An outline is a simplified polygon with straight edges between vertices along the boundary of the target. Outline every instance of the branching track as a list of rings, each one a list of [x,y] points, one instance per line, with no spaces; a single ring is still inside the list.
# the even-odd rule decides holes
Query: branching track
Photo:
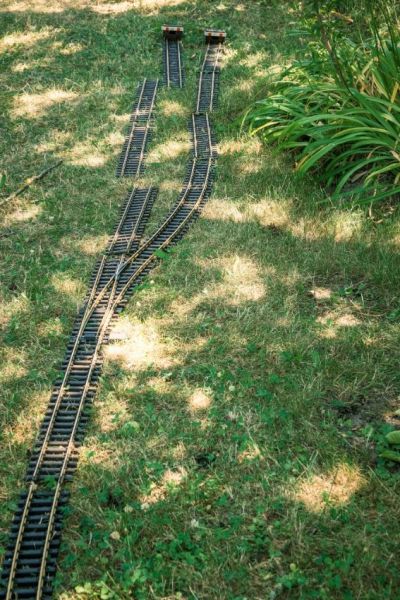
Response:
[[[112,323],[127,302],[132,292],[158,260],[156,251],[165,249],[178,241],[198,215],[210,192],[216,154],[214,137],[206,110],[214,107],[217,66],[221,49],[219,44],[217,48],[208,46],[200,76],[196,110],[189,123],[192,139],[193,151],[188,166],[183,188],[175,204],[159,228],[145,241],[142,236],[158,191],[153,188],[136,188],[128,196],[122,208],[118,224],[109,242],[107,250],[95,269],[91,281],[91,288],[84,305],[77,318],[62,366],[60,379],[56,382],[29,462],[26,478],[26,489],[20,498],[11,529],[9,547],[4,558],[0,594],[0,598],[5,600],[51,598],[63,518],[68,498],[66,483],[71,479],[77,464],[79,451],[89,418],[102,367],[101,346],[107,341]],[[134,146],[132,142],[143,122],[148,125],[153,110],[158,82],[145,82],[140,87],[129,134],[124,147],[120,174],[125,174]],[[135,162],[137,173],[143,160],[144,145],[141,145],[140,164]]]

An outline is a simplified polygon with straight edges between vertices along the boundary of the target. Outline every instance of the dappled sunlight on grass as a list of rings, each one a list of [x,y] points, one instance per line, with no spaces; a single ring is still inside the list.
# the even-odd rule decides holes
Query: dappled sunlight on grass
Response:
[[[235,86],[235,90],[238,90],[245,93],[249,93],[255,88],[257,84],[257,80],[254,78],[249,78],[242,81]]]
[[[185,459],[187,455],[187,449],[184,443],[182,442],[178,442],[178,444],[171,450],[171,454],[175,460],[176,460],[180,461]]]
[[[180,194],[189,147],[187,129],[204,49],[201,29],[206,25],[228,29],[218,110],[212,115],[219,151],[212,194],[198,220],[135,291],[100,352],[104,363],[74,481],[59,560],[56,597],[97,600],[105,591],[115,598],[209,598],[211,581],[218,581],[216,597],[259,598],[304,595],[363,595],[397,589],[391,582],[376,583],[397,547],[386,534],[397,513],[397,472],[382,465],[375,440],[385,439],[380,426],[399,427],[394,408],[389,418],[388,402],[397,407],[398,374],[393,360],[398,342],[398,271],[395,257],[400,236],[393,211],[393,225],[380,222],[381,216],[321,203],[325,198],[316,184],[292,173],[291,162],[239,129],[247,104],[267,94],[269,75],[289,65],[287,25],[288,7],[282,3],[187,0],[3,0],[1,7],[16,6],[15,14],[5,14],[3,32],[7,45],[6,103],[21,116],[7,121],[3,153],[7,175],[3,196],[18,188],[26,177],[63,158],[65,164],[1,211],[8,215],[0,240],[2,254],[0,315],[5,352],[0,367],[3,444],[0,465],[6,512],[0,512],[0,546],[11,519],[11,504],[26,469],[26,452],[32,443],[61,364],[77,308],[82,307],[92,266],[104,252],[120,206],[132,185],[160,188],[143,236],[151,236]],[[145,173],[136,182],[114,179],[116,157],[121,151],[138,82],[161,75],[163,21],[182,23],[186,28],[184,42],[185,90],[159,89]],[[347,554],[355,558],[350,571],[341,573],[341,588],[329,587]],[[46,38],[12,37],[16,30],[49,33]],[[373,551],[363,552],[365,538]],[[316,562],[326,556],[327,569]]]
[[[78,239],[71,234],[60,239],[60,248],[69,252],[77,251],[77,250],[89,256],[94,256],[106,249],[109,237],[106,233],[102,235],[84,235]]]
[[[4,223],[7,227],[14,223],[18,223],[23,222],[30,221],[34,219],[40,215],[43,211],[43,207],[39,205],[35,204],[25,208],[18,208],[6,214],[4,218]]]
[[[196,352],[199,352],[206,344],[207,338],[199,336],[192,340],[188,342],[182,343],[177,351],[182,359],[186,361],[187,357]]]
[[[37,328],[37,332],[39,336],[46,337],[60,335],[63,333],[63,326],[61,321],[58,317],[54,317],[56,318],[49,319],[39,324]]]
[[[244,214],[234,202],[224,199],[212,198],[205,206],[203,210],[203,217],[206,219],[221,221],[231,221],[237,223],[241,223],[247,220]]]
[[[110,115],[110,119],[116,123],[117,124],[128,125],[129,120],[130,116],[130,113],[125,113],[121,114],[114,114]]]
[[[191,147],[191,145],[188,139],[179,139],[186,135],[182,132],[177,134],[173,140],[168,140],[160,144],[152,149],[148,154],[148,159],[149,163],[154,162],[159,162],[168,160],[172,160],[178,157],[183,154],[187,154]]]
[[[204,267],[208,267],[216,268],[221,270],[223,279],[221,283],[216,283],[204,290],[204,294],[211,299],[224,298],[229,304],[238,305],[246,301],[258,301],[266,294],[265,285],[261,277],[260,270],[255,261],[245,256],[235,255],[216,259],[202,263]]]
[[[63,295],[67,296],[70,300],[77,304],[78,304],[83,300],[86,289],[86,286],[81,280],[73,278],[64,273],[54,273],[51,278],[51,283],[57,292],[59,292]]]
[[[53,152],[63,150],[64,146],[72,139],[73,135],[70,131],[61,131],[57,129],[53,129],[51,130],[47,129],[46,136],[44,139],[34,146],[35,150],[40,153]]]
[[[187,107],[183,104],[177,101],[165,99],[158,102],[158,109],[165,117],[172,116],[189,116],[189,111]]]
[[[55,35],[59,30],[51,28],[48,28],[37,31],[33,31],[17,32],[9,34],[0,39],[0,52],[8,52],[16,46],[24,46],[25,48],[33,46],[39,41],[41,41]]]
[[[316,318],[316,321],[322,328],[319,334],[321,338],[331,339],[335,338],[341,328],[353,328],[363,323],[355,315],[349,312],[343,312],[339,309],[335,311],[329,310]]]
[[[52,89],[41,93],[31,94],[25,93],[15,98],[12,114],[14,118],[18,117],[35,118],[43,116],[50,107],[64,103],[72,103],[82,98],[78,93],[59,89]]]
[[[71,10],[83,10],[88,9],[101,15],[116,15],[121,14],[133,9],[137,9],[141,7],[142,0],[133,0],[129,1],[125,0],[114,2],[99,0],[94,1],[90,0],[3,0],[1,7],[3,10],[13,12],[22,12],[29,11],[34,13],[55,14]],[[154,0],[154,4],[158,4],[157,0]],[[146,5],[146,0],[142,2]]]
[[[128,340],[134,337],[135,332],[135,328],[127,317],[123,317],[118,319],[118,320],[113,326],[110,333],[109,337],[110,341],[124,340]]]
[[[263,460],[263,456],[259,447],[255,442],[250,442],[246,448],[238,453],[237,459],[239,463],[247,462],[251,462],[255,460]]]
[[[187,2],[187,0],[134,0],[135,8],[140,11],[142,10],[146,11],[151,11],[152,14],[156,14],[164,8],[173,7],[178,6]]]
[[[122,398],[120,394],[116,393],[111,393],[107,395],[106,401],[99,403],[96,413],[96,423],[101,432],[110,432],[121,428],[129,419],[130,414],[126,400]]]
[[[160,191],[180,191],[182,186],[176,179],[171,180],[165,179],[163,179],[160,183],[159,187]]]
[[[255,261],[249,258],[236,255],[235,256],[222,259],[219,263],[223,270],[223,283],[218,286],[219,290],[216,294],[230,295],[232,304],[239,304],[244,301],[256,301],[261,299],[265,294],[265,286],[260,275],[260,270]]]
[[[278,228],[285,227],[289,224],[291,220],[289,210],[292,204],[288,201],[283,199],[278,200],[266,199],[257,203],[249,204],[248,211],[249,216],[254,218],[258,222],[265,227],[269,227],[273,226]]]
[[[28,298],[25,293],[21,293],[8,301],[0,298],[0,325],[5,326],[12,317],[21,314],[23,314],[29,311],[31,307],[31,302]]]
[[[109,236],[106,234],[102,235],[94,236],[86,236],[81,239],[76,241],[76,246],[83,252],[88,255],[97,255],[98,253],[106,248]]]
[[[2,10],[12,12],[23,12],[28,11],[36,13],[61,13],[67,9],[79,7],[87,3],[79,0],[11,0],[9,1],[4,1],[0,6]]]
[[[137,1],[119,1],[111,3],[109,2],[99,3],[90,7],[92,11],[101,15],[116,15],[124,13],[137,7]]]
[[[179,467],[176,469],[167,469],[164,473],[159,483],[153,482],[150,486],[150,490],[147,494],[143,494],[140,498],[141,506],[142,510],[147,510],[151,505],[164,500],[169,492],[180,485],[187,478],[187,470],[183,467]]]
[[[353,327],[360,324],[362,322],[350,313],[341,314],[337,314],[332,311],[328,311],[324,315],[317,317],[317,322],[321,324],[331,324],[337,327]]]
[[[83,142],[76,143],[71,149],[61,153],[59,153],[73,165],[85,166],[95,168],[103,166],[108,161],[108,157],[98,149],[93,141],[87,141]]]
[[[13,348],[6,348],[2,354],[0,368],[0,384],[4,384],[5,382],[13,380],[15,378],[22,377],[27,374],[26,361],[26,357],[24,352],[20,352]]]
[[[43,59],[19,62],[12,63],[11,70],[14,73],[23,73],[28,70],[33,70],[38,68],[42,69],[49,66],[54,62],[52,58],[48,57],[44,57]]]
[[[330,506],[341,506],[347,504],[358,490],[359,491],[365,484],[365,479],[358,467],[349,465],[344,463],[340,463],[326,473],[306,477],[298,483],[297,488],[293,495],[294,499],[304,504],[307,509],[313,512],[319,513]]]
[[[177,318],[181,319],[187,319],[190,315],[190,314],[198,305],[205,298],[200,294],[185,301],[181,299],[175,300],[170,304],[169,308],[169,312]]]
[[[317,301],[324,301],[329,300],[332,296],[333,291],[329,288],[321,287],[316,287],[310,290],[310,295]]]
[[[248,68],[252,68],[267,64],[267,53],[264,51],[259,51],[253,54],[249,54],[244,58],[238,63]]]
[[[101,466],[101,468],[106,469],[114,470],[117,468],[120,458],[111,448],[104,444],[99,444],[97,437],[88,437],[85,441],[84,451],[82,453],[81,451],[78,469],[84,472],[87,470],[89,471],[97,466]],[[107,431],[106,427],[105,431]]]
[[[264,164],[262,159],[259,159],[257,162],[254,158],[253,160],[245,162],[242,163],[239,168],[239,171],[244,174],[252,174],[257,173],[263,170],[264,168]]]
[[[63,45],[60,50],[60,54],[64,56],[70,56],[85,49],[83,45],[79,43],[72,42],[65,45]]]
[[[31,393],[24,409],[16,417],[12,424],[5,427],[3,433],[5,438],[9,443],[9,450],[12,454],[12,447],[18,445],[28,448],[36,435],[38,425],[42,418],[43,411],[49,399],[49,390],[34,391]]]
[[[26,466],[27,451],[31,447],[37,433],[37,429],[49,397],[49,390],[35,390],[31,385],[22,410],[14,414],[11,421],[9,413],[2,424],[2,442],[0,458],[0,499],[3,503],[2,508],[4,519],[4,512],[11,511],[10,500],[14,499],[21,488]],[[12,406],[12,401],[8,400],[4,405],[2,400],[2,412],[9,411]],[[4,392],[5,384],[2,384]],[[13,515],[9,513],[9,519]]]
[[[144,369],[151,365],[157,366],[159,368],[167,368],[176,363],[176,359],[172,357],[174,352],[170,342],[162,338],[157,321],[147,320],[145,323],[124,321],[120,323],[112,331],[111,336],[118,335],[123,341],[111,344],[105,347],[104,353],[107,360],[117,362],[129,369]]]
[[[365,218],[363,211],[345,211],[343,210],[336,213],[333,217],[332,222],[332,226],[334,229],[334,236],[336,241],[340,242],[347,241],[353,238],[356,234],[360,232],[363,226]]]
[[[236,59],[238,54],[238,51],[232,47],[228,46],[226,46],[222,55],[220,58],[220,62],[222,67],[225,68]]]
[[[238,153],[246,153],[246,160],[248,160],[250,155],[258,155],[262,153],[262,145],[260,139],[256,137],[240,139],[229,139],[222,142],[218,144],[218,150],[221,155],[230,155]]]
[[[212,402],[212,398],[210,392],[199,388],[196,388],[192,393],[188,399],[189,411],[193,413],[200,412],[198,411],[203,411],[210,408]]]
[[[171,385],[167,380],[165,377],[157,376],[156,377],[152,377],[147,381],[147,385],[153,389],[155,391],[160,394],[166,394],[170,391],[171,387]]]
[[[121,152],[121,148],[124,142],[124,136],[122,132],[114,131],[113,131],[105,138],[105,142],[114,149],[115,153]]]
[[[181,320],[187,320],[193,311],[202,303],[222,299],[232,306],[238,306],[243,302],[260,300],[264,297],[266,292],[265,285],[259,268],[253,260],[244,256],[235,255],[209,260],[198,260],[197,262],[201,268],[215,270],[221,274],[222,280],[217,282],[211,280],[201,292],[188,299],[181,299],[172,302],[169,307],[170,314]],[[188,345],[188,349],[194,348],[199,349],[204,345],[204,338],[200,337]],[[270,266],[267,274],[272,275],[276,271]]]

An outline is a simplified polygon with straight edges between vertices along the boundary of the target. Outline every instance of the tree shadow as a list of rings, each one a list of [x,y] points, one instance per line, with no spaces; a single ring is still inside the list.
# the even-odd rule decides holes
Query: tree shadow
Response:
[[[9,179],[12,184],[42,158],[55,159],[65,144],[72,148],[89,141],[87,154],[116,127],[108,115],[128,113],[136,80],[159,70],[153,54],[162,21],[190,17],[194,22],[185,39],[186,64],[198,44],[201,25],[230,26],[231,50],[223,77],[219,132],[221,151],[215,192],[197,225],[152,276],[154,282],[135,294],[126,312],[126,341],[113,343],[72,495],[72,511],[66,530],[59,591],[111,574],[107,584],[122,598],[137,595],[234,598],[278,596],[285,597],[395,597],[399,575],[393,566],[395,527],[397,475],[376,460],[375,445],[392,415],[400,378],[392,363],[397,347],[398,256],[394,245],[386,242],[373,223],[353,212],[338,208],[320,209],[308,200],[324,196],[310,181],[299,183],[282,159],[236,134],[241,110],[265,87],[269,74],[261,72],[264,60],[275,62],[286,43],[278,28],[268,40],[261,37],[263,25],[228,1],[216,13],[215,2],[182,3],[150,15],[133,11],[102,15],[72,8],[56,15],[29,11],[7,14],[5,30],[56,27],[63,31],[34,43],[32,61],[40,61],[57,41],[76,50],[16,73],[19,93],[28,76],[42,91],[53,87],[77,92],[80,98],[75,106],[48,105],[42,117],[10,119],[7,136],[21,152],[19,171]],[[24,422],[37,401],[37,420],[46,395],[63,352],[73,317],[96,256],[127,185],[111,181],[112,150],[99,146],[105,161],[96,166],[67,164],[28,198],[44,208],[26,221],[12,221],[2,229],[4,253],[4,281],[12,311],[3,342],[12,364],[16,351],[23,350],[25,374],[9,373],[5,381],[7,426]],[[23,477],[24,454],[32,438],[5,439],[5,457],[18,465],[19,473],[6,479],[5,496],[13,498],[15,479]],[[54,148],[48,145],[49,130],[73,132]],[[286,23],[286,4],[272,6],[278,22]],[[21,49],[7,58],[9,67],[23,61]],[[395,224],[382,224],[390,239],[395,238]],[[126,32],[141,32],[136,48]],[[94,585],[85,596],[99,597],[101,588]],[[6,504],[4,523],[9,519],[12,506]],[[196,79],[191,73],[187,86],[192,90]],[[210,581],[219,581],[216,592],[210,590]],[[80,238],[89,239],[86,252]]]

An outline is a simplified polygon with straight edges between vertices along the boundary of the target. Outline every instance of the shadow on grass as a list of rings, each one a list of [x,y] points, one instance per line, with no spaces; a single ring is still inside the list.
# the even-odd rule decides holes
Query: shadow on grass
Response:
[[[392,225],[383,225],[380,233],[362,215],[339,209],[317,210],[309,197],[320,198],[322,193],[295,180],[282,160],[237,137],[236,120],[243,109],[265,86],[269,76],[262,71],[264,61],[276,62],[287,41],[280,33],[287,6],[275,5],[276,32],[266,41],[260,17],[273,14],[263,2],[244,12],[235,1],[221,4],[182,2],[151,15],[134,10],[100,16],[87,8],[50,14],[31,11],[6,13],[4,28],[8,32],[55,27],[54,35],[34,42],[27,59],[21,47],[6,57],[8,89],[17,89],[4,100],[9,114],[5,144],[18,149],[18,168],[14,168],[16,152],[5,152],[11,187],[40,161],[83,146],[78,161],[96,151],[103,162],[97,166],[66,164],[33,191],[12,210],[23,211],[34,201],[43,209],[25,220],[9,220],[2,229],[4,298],[9,305],[3,342],[7,364],[15,365],[17,351],[22,353],[22,371],[3,371],[5,440],[4,463],[3,521],[7,526],[13,494],[22,478],[25,459],[79,303],[101,240],[108,232],[128,183],[111,181],[116,157],[106,139],[117,128],[109,113],[128,114],[136,81],[159,71],[159,28],[163,21],[191,18],[185,43],[186,65],[199,64],[199,31],[203,25],[230,26],[230,46],[222,84],[221,109],[216,117],[222,148],[214,197],[191,234],[157,270],[153,283],[134,296],[127,313],[126,341],[113,344],[75,486],[61,564],[59,590],[105,577],[117,596],[210,598],[321,597],[394,597],[398,588],[393,531],[397,512],[395,491],[399,476],[376,461],[375,447],[390,420],[400,381],[392,359],[397,351],[398,256],[381,231],[393,237]],[[25,105],[53,89],[76,93],[76,104],[44,102],[39,116],[12,115],[21,92],[28,94]],[[102,588],[93,584],[78,597],[99,597]],[[85,251],[79,242],[87,238],[94,246]],[[191,72],[187,86],[194,91],[195,77]]]

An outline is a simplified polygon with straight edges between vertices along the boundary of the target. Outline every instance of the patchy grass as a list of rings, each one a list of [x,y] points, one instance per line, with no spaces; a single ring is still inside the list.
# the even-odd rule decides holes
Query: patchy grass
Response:
[[[280,598],[398,598],[399,470],[377,457],[387,431],[398,426],[399,261],[400,223],[397,207],[390,216],[316,206],[323,193],[311,183],[298,180],[283,159],[238,134],[238,119],[249,102],[264,92],[269,72],[278,70],[290,56],[293,38],[286,35],[295,16],[289,4],[268,2],[142,0],[122,2],[3,0],[1,7],[2,112],[5,116],[2,157],[8,177],[4,195],[60,156],[65,164],[2,210],[1,247],[1,449],[0,453],[1,535],[5,542],[14,502],[23,479],[27,451],[31,445],[78,306],[84,296],[89,274],[103,247],[130,182],[114,180],[114,170],[137,81],[158,75],[161,61],[159,28],[163,22],[180,21],[188,28],[185,42],[186,90],[161,94],[145,180],[160,185],[160,197],[148,230],[155,227],[180,188],[187,152],[186,122],[194,99],[195,73],[201,61],[201,26],[227,27],[229,38],[218,113],[214,116],[221,152],[215,191],[201,219],[135,295],[120,322],[118,335],[107,350],[106,368],[72,494],[57,583],[57,598],[251,599]]]

